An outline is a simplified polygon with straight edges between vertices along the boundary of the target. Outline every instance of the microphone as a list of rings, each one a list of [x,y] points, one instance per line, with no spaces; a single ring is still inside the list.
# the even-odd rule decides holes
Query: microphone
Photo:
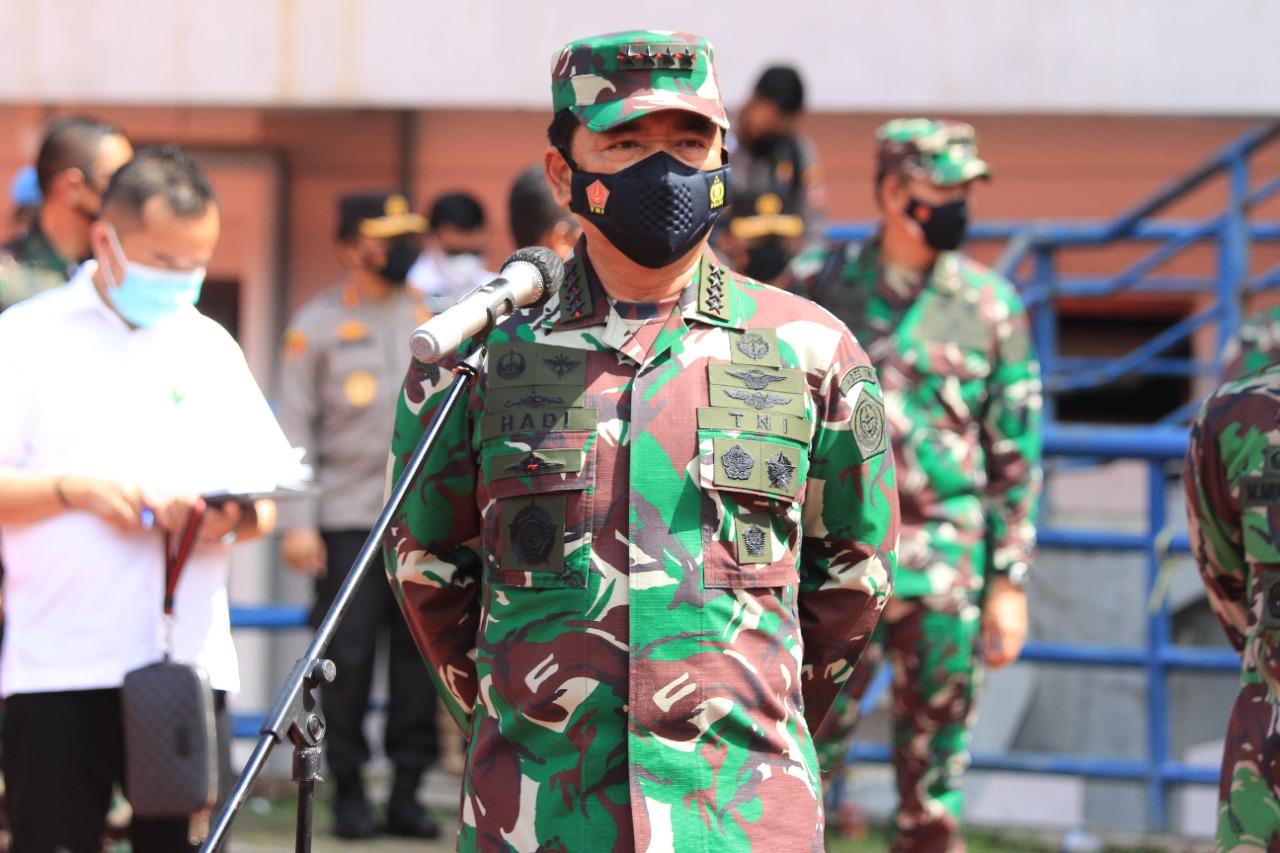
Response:
[[[469,292],[454,305],[420,325],[411,335],[410,348],[414,357],[420,362],[431,363],[456,350],[464,340],[493,328],[500,320],[522,308],[545,302],[563,282],[566,268],[557,253],[548,248],[539,246],[519,249],[504,262],[499,277]]]

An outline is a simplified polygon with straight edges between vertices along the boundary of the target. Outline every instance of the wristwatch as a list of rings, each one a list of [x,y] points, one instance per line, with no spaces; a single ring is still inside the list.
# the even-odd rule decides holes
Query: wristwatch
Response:
[[[1027,563],[1023,562],[1014,562],[1006,572],[998,574],[997,577],[1003,577],[1011,584],[1020,589],[1024,589],[1029,585],[1031,578],[1030,569]]]

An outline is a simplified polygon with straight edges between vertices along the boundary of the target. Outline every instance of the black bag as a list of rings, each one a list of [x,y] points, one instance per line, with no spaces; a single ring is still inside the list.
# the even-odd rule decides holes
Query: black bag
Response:
[[[201,667],[169,660],[171,638],[167,636],[164,660],[126,673],[122,689],[125,753],[125,793],[135,814],[146,817],[187,817],[213,807],[218,793],[218,758],[214,698],[207,672]],[[174,591],[179,575],[192,546],[205,507],[201,500],[190,515],[175,555],[166,534],[166,580],[164,606],[166,624],[172,621]]]
[[[132,671],[125,675],[122,693],[125,745],[125,793],[135,814],[146,817],[186,817],[214,806],[218,792],[218,766],[214,698],[207,673],[200,667],[166,660]]]

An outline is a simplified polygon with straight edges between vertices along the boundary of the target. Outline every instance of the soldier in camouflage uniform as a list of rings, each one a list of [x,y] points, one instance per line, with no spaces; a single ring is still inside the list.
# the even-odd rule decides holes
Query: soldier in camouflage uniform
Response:
[[[1280,668],[1280,428],[1280,368],[1274,367],[1225,384],[1206,403],[1192,429],[1184,476],[1191,543],[1211,605],[1230,642],[1242,658],[1241,688],[1228,725],[1220,782],[1217,851],[1272,851],[1280,849]]]
[[[1280,361],[1280,305],[1248,315],[1241,325],[1237,333],[1228,346],[1225,356],[1225,366],[1223,379],[1227,381],[1239,378]]]
[[[824,844],[820,778],[811,735],[853,669],[890,591],[898,506],[879,389],[867,358],[845,327],[812,303],[732,274],[706,248],[708,230],[727,200],[729,175],[722,153],[725,116],[707,40],[682,33],[628,32],[572,42],[552,59],[554,117],[544,166],[556,200],[577,213],[585,228],[563,285],[544,307],[525,309],[487,335],[488,361],[466,403],[454,412],[388,537],[389,568],[413,632],[452,711],[469,736],[458,845],[466,851],[821,851]],[[392,452],[397,476],[445,396],[456,355],[436,364],[415,364],[406,379]]]
[[[1039,487],[1041,387],[1025,312],[1010,282],[954,251],[963,238],[970,183],[989,174],[989,166],[977,157],[973,128],[960,123],[913,119],[892,121],[879,129],[877,190],[882,219],[880,233],[865,245],[844,245],[803,255],[792,264],[797,288],[834,312],[866,347],[884,386],[889,433],[900,476],[902,525],[894,596],[867,657],[889,655],[893,664],[893,757],[901,802],[893,824],[894,851],[962,851],[959,827],[962,799],[957,779],[967,765],[969,736],[982,665],[999,666],[1018,658],[1026,631],[1024,581],[1033,550]],[[861,666],[818,739],[825,769],[837,769],[873,669]]]
[[[114,172],[132,157],[132,148],[120,130],[112,125],[91,119],[73,116],[55,120],[47,132],[37,158],[36,169],[43,200],[38,215],[28,231],[0,248],[0,311],[22,300],[67,282],[80,264],[90,256],[89,226],[100,213],[102,196]]]

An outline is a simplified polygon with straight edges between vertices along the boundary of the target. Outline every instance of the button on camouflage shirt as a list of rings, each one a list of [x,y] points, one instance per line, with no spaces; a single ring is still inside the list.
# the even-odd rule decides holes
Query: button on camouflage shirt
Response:
[[[1008,280],[955,252],[941,252],[930,275],[908,288],[886,282],[878,242],[804,254],[791,267],[799,283],[795,288],[834,312],[865,346],[884,386],[889,432],[898,467],[902,522],[895,595],[926,599],[931,609],[955,613],[983,584],[986,572],[1007,572],[1014,563],[1028,561],[1034,549],[1036,516],[1041,482],[1041,381],[1023,305]]]
[[[570,261],[567,282],[544,308],[526,310],[490,334],[487,365],[465,408],[456,410],[387,538],[389,567],[408,621],[450,708],[470,737],[462,803],[460,849],[489,851],[821,851],[821,787],[810,733],[825,714],[869,638],[890,589],[898,519],[892,460],[886,445],[880,390],[863,351],[843,325],[808,301],[733,275],[708,253],[673,309],[647,326],[611,303],[583,257]],[[450,373],[433,365],[414,365],[406,379],[393,448],[396,477],[446,394]]]

